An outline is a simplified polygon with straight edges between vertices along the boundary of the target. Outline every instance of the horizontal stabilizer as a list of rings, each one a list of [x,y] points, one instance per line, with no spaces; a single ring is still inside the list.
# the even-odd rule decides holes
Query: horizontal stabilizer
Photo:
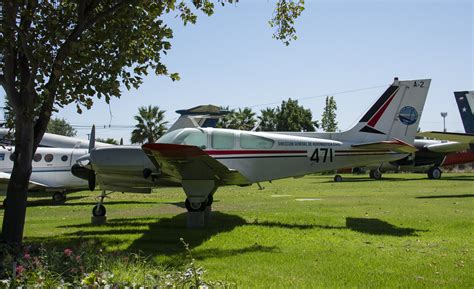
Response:
[[[160,179],[181,183],[182,180],[213,180],[217,181],[219,185],[245,185],[251,183],[239,172],[227,167],[196,146],[174,144],[155,143],[142,145],[142,148],[150,159],[161,172]]]
[[[368,143],[355,144],[351,146],[358,149],[369,150],[385,150],[397,152],[402,153],[412,153],[418,150],[417,149],[417,148],[411,145],[400,140],[394,140],[390,141],[384,141]]]
[[[442,140],[454,141],[467,144],[474,144],[474,134],[468,133],[461,133],[447,132],[433,131],[430,131],[426,132],[422,132],[417,134],[420,136],[437,139]]]

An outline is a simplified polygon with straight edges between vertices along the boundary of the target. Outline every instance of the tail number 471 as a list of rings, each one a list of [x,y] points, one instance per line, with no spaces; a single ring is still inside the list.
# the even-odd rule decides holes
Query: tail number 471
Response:
[[[318,163],[321,162],[323,163],[328,162],[333,162],[333,149],[331,148],[316,148],[311,156],[310,160]]]

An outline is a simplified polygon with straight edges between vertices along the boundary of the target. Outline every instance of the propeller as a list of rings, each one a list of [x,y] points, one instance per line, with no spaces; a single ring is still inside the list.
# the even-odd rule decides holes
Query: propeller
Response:
[[[91,153],[95,147],[95,125],[93,125],[91,130],[89,142],[89,146],[88,151],[89,153],[77,159],[75,164],[71,167],[71,173],[77,177],[88,181],[88,187],[92,192],[95,188],[96,184],[96,177],[95,172],[92,168],[91,161]]]

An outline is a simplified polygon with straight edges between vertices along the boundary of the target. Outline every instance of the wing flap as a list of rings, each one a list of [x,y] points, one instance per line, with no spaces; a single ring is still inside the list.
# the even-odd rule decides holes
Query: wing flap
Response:
[[[412,153],[418,150],[415,146],[414,146],[397,139],[394,140],[390,141],[387,141],[356,144],[352,145],[352,147],[360,149],[369,150],[385,150],[397,152],[402,153]]]
[[[215,180],[221,185],[245,185],[251,183],[241,173],[236,170],[227,167],[209,155],[201,149],[195,146],[171,144],[154,143],[156,144],[146,144],[141,147],[150,159],[161,172],[163,174],[159,177],[171,181],[181,183],[182,180]]]

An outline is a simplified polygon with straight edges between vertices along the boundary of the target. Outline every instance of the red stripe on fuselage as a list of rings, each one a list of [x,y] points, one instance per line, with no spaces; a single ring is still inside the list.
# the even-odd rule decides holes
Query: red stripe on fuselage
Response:
[[[375,126],[387,108],[395,96],[399,89],[400,88],[397,88],[390,97],[374,115],[368,122],[367,124],[372,127],[376,127]]]
[[[206,150],[204,151],[210,155],[233,155],[254,154],[286,154],[301,153],[305,153],[306,155],[307,151],[305,150]]]

